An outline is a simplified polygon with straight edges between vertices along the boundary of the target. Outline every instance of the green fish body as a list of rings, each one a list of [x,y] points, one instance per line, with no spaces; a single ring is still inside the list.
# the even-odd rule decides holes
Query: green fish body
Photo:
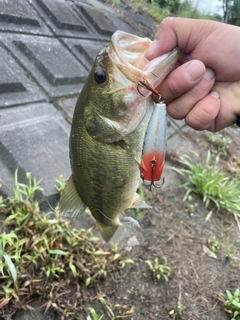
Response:
[[[151,92],[143,88],[140,94],[138,84],[139,80],[147,82],[148,86],[156,87],[171,69],[177,58],[178,54],[176,50],[165,58],[162,68],[157,66],[148,71],[144,55],[152,40],[134,36],[118,30],[112,37],[111,43],[99,53],[91,72],[81,92],[75,108],[70,135],[70,157],[72,173],[63,192],[60,203],[60,211],[63,216],[74,217],[83,212],[88,207],[96,221],[101,234],[105,241],[109,241],[118,227],[122,225],[119,219],[120,214],[127,208],[149,208],[150,206],[140,199],[136,191],[138,187],[140,176],[140,167],[145,134],[155,105],[150,96]]]

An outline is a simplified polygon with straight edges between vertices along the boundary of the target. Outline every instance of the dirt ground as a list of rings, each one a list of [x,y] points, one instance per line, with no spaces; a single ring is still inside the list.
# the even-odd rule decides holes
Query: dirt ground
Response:
[[[87,288],[82,284],[69,280],[69,284],[60,290],[56,303],[64,305],[72,305],[77,301],[76,313],[67,317],[58,314],[52,307],[44,314],[44,307],[41,313],[34,316],[34,312],[28,317],[26,312],[20,311],[15,314],[12,319],[25,320],[29,319],[42,320],[61,320],[65,319],[78,320],[89,320],[88,307],[94,308],[99,317],[103,315],[102,320],[127,318],[133,320],[157,319],[164,320],[170,319],[195,320],[226,320],[232,318],[224,311],[220,296],[225,295],[227,289],[233,291],[240,286],[240,232],[232,215],[226,212],[215,212],[209,220],[205,220],[212,207],[205,209],[200,195],[192,194],[191,201],[182,202],[186,191],[178,185],[176,181],[180,176],[168,167],[180,165],[176,162],[176,155],[194,150],[200,152],[204,159],[208,150],[213,148],[211,144],[207,142],[205,133],[200,133],[187,130],[182,137],[171,138],[169,142],[166,166],[164,173],[165,181],[164,186],[151,192],[146,188],[146,201],[152,205],[153,209],[145,213],[140,219],[141,229],[128,229],[124,231],[132,235],[130,243],[119,240],[120,251],[124,253],[127,258],[134,260],[134,264],[128,264],[118,272],[110,273],[106,280],[96,282]],[[230,165],[239,173],[240,153],[240,138],[236,130],[230,129],[224,133],[233,140],[228,157],[223,158],[220,162],[222,169],[227,170]],[[155,258],[159,259],[159,264],[164,264],[165,258],[170,269],[169,280],[165,281],[163,277],[158,281],[153,280],[151,271],[145,261],[150,259],[153,263]],[[208,239],[213,236],[222,245],[216,253],[217,258],[213,258],[206,254],[204,247],[209,247]],[[36,297],[31,306],[37,308],[45,303],[44,297]],[[231,258],[227,257],[229,248],[232,248],[234,253]],[[99,298],[105,298],[106,306],[101,302]],[[118,229],[120,234],[124,230]],[[55,286],[60,286],[58,281]],[[103,244],[106,248],[109,244]]]
[[[214,319],[223,320],[231,318],[223,309],[219,296],[225,293],[226,289],[233,291],[240,286],[240,233],[232,215],[226,212],[217,212],[206,222],[206,218],[211,208],[205,208],[199,195],[192,195],[192,202],[182,202],[185,192],[175,181],[180,178],[178,174],[169,169],[169,166],[178,164],[174,161],[176,154],[172,153],[173,148],[178,153],[181,148],[175,149],[173,142],[167,157],[167,163],[165,171],[165,184],[160,190],[154,190],[153,195],[148,191],[147,196],[154,209],[149,211],[140,219],[142,231],[135,231],[140,243],[129,251],[128,257],[133,259],[136,263],[123,269],[120,273],[116,273],[102,283],[98,284],[96,298],[91,304],[97,310],[99,315],[104,314],[103,319],[111,319],[97,301],[97,296],[103,294],[113,310],[119,310],[114,306],[117,304],[124,305],[127,310],[134,308],[135,312],[128,317],[135,320],[155,319],[164,319],[205,320]],[[148,259],[152,261],[157,257],[163,265],[165,257],[171,270],[169,281],[163,279],[156,283],[152,279],[150,270],[144,261]],[[238,170],[238,163],[236,159],[240,159],[240,139],[235,130],[225,132],[233,141],[228,157],[221,161],[221,165],[225,170],[230,163]],[[208,149],[213,148],[206,140],[205,133],[190,132],[188,136],[188,145],[202,154],[204,158]],[[216,253],[217,259],[209,257],[204,251],[203,246],[208,246],[208,240],[213,235],[221,244],[221,248]],[[230,260],[226,257],[229,246],[234,249],[234,255]],[[181,304],[187,307],[180,313],[178,308]],[[114,319],[120,313],[116,311]],[[195,205],[193,211],[191,204]]]

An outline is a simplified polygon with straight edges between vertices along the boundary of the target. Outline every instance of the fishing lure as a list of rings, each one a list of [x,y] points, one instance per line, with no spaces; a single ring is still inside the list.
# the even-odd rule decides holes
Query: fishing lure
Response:
[[[137,85],[152,91],[154,100],[156,101],[156,95],[158,100],[155,104],[153,113],[149,122],[144,141],[143,151],[141,165],[140,173],[143,180],[145,184],[149,185],[150,191],[152,186],[156,187],[160,187],[164,184],[164,179],[162,178],[162,174],[164,166],[166,149],[167,141],[167,120],[166,105],[163,98],[156,89],[151,89],[146,83],[141,81]]]

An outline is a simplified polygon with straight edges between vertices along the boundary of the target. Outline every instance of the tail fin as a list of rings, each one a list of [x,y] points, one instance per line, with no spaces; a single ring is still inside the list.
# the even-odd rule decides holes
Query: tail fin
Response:
[[[96,221],[98,228],[103,238],[106,242],[110,242],[108,241],[112,238],[118,227],[119,226],[106,226],[102,224],[97,221]]]

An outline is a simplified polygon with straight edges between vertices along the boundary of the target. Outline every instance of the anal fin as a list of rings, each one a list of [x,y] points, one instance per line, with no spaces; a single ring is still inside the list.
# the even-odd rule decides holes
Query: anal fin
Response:
[[[74,180],[72,175],[71,175],[67,182],[67,183],[63,191],[60,201],[60,215],[64,217],[71,218],[75,218],[79,215],[84,212],[87,206],[84,204],[77,191],[75,185]]]
[[[132,203],[128,208],[129,209],[136,208],[140,208],[151,209],[152,207],[145,202],[145,201],[141,199],[139,195],[136,192],[135,197]]]

